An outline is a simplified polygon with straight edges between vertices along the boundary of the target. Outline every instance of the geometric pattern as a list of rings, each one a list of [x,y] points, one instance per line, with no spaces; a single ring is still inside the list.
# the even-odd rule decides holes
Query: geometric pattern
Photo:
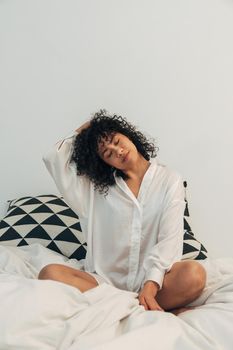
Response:
[[[9,205],[6,216],[0,222],[0,244],[18,246],[29,245],[33,243],[38,243],[69,258],[74,258],[78,260],[84,259],[86,255],[86,249],[87,245],[82,232],[78,215],[69,207],[61,196],[57,196],[52,194],[47,195],[29,196],[9,201]],[[184,215],[184,230],[183,253],[182,260],[192,259],[195,260],[202,260],[207,258],[207,251],[203,245],[195,238],[188,221],[189,216],[188,203],[185,194],[185,199],[186,205]],[[185,191],[188,183],[184,181]]]
[[[38,243],[69,258],[75,258],[79,260],[85,258],[86,252],[86,245],[80,225],[79,218],[69,207],[61,197],[49,194],[50,195],[41,195],[34,197],[24,197],[10,201],[9,207],[6,216],[0,222],[0,244],[18,246],[29,245],[33,243]]]
[[[194,234],[191,229],[190,225],[188,221],[189,215],[190,217],[189,212],[188,203],[186,197],[186,193],[187,183],[188,182],[184,181],[185,193],[185,199],[186,205],[184,213],[184,227],[183,248],[183,253],[182,260],[192,259],[193,260],[203,260],[207,258],[207,251],[203,244],[197,240],[194,236]]]

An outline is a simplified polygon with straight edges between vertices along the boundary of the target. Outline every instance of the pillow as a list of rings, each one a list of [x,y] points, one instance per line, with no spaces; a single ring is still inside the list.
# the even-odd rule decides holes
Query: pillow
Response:
[[[48,195],[41,195],[34,197],[29,196],[11,200],[9,206],[6,216],[0,222],[0,244],[18,246],[29,245],[33,243],[38,243],[69,258],[74,258],[78,260],[85,259],[87,242],[86,244],[81,228],[78,215],[66,204],[62,197],[50,194]],[[187,200],[185,195],[186,206],[184,214],[184,234],[183,253],[182,260],[190,259],[199,260],[207,258],[207,252],[203,245],[197,240],[196,240],[188,222],[189,213]],[[187,188],[187,182],[184,180],[184,187]]]
[[[68,206],[62,198],[51,194],[46,195],[30,196],[11,200],[9,206],[6,216],[0,222],[0,244],[15,246],[29,245],[33,243],[38,243],[69,258],[75,258],[79,260],[85,258],[86,252],[86,245],[80,225],[79,218]]]
[[[207,258],[207,251],[203,245],[195,238],[188,221],[189,214],[188,203],[186,195],[187,182],[185,181],[183,182],[185,189],[185,200],[186,204],[184,214],[184,232],[183,249],[183,253],[182,260],[191,259],[198,260],[202,260]]]

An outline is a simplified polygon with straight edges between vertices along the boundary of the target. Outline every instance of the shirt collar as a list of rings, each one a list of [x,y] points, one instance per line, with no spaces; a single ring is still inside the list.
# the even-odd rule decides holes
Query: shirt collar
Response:
[[[154,158],[149,160],[150,164],[144,175],[143,181],[142,181],[138,195],[137,199],[130,190],[126,183],[125,182],[122,177],[116,176],[115,172],[114,171],[114,176],[117,186],[119,186],[123,191],[124,192],[128,194],[128,195],[139,208],[140,210],[140,204],[144,199],[146,195],[146,193],[149,188],[151,182],[156,171],[157,167],[157,160]]]

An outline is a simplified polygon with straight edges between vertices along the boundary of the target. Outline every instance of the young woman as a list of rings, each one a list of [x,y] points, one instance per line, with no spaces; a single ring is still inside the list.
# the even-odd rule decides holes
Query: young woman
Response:
[[[206,275],[204,268],[196,261],[181,261],[183,245],[183,216],[185,207],[183,181],[179,174],[156,160],[156,146],[125,119],[115,115],[111,116],[104,110],[100,110],[90,120],[68,137],[56,144],[44,158],[47,168],[68,205],[78,214],[83,232],[87,241],[87,254],[79,270],[58,264],[51,264],[44,267],[39,274],[39,279],[53,279],[76,287],[83,292],[105,282],[121,289],[137,292],[139,302],[147,310],[170,310],[183,307],[197,298],[205,287]]]

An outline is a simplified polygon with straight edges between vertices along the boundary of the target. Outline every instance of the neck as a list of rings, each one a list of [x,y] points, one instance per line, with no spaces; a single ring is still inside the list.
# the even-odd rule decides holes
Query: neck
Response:
[[[131,168],[125,171],[125,174],[128,176],[129,180],[142,180],[146,172],[150,165],[150,162],[145,159],[140,153],[138,156],[138,158],[135,162],[131,167]]]

